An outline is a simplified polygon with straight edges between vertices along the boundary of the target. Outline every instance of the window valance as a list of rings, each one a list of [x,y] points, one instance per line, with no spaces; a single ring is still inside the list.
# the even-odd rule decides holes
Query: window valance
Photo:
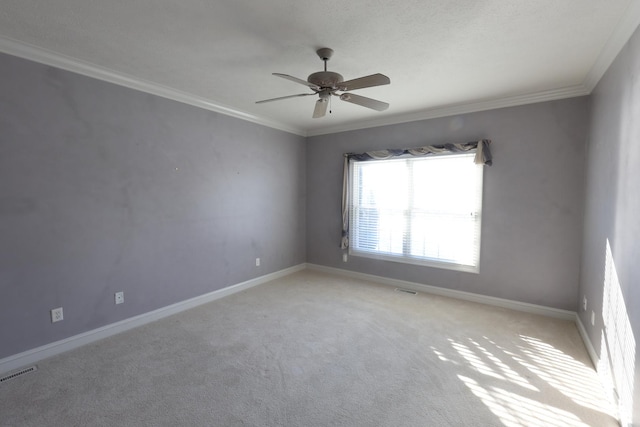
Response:
[[[391,149],[371,151],[357,154],[353,153],[345,153],[345,161],[355,160],[357,161],[376,160],[382,160],[405,155],[418,156],[422,156],[445,153],[466,152],[476,150],[476,155],[474,160],[476,164],[492,165],[492,157],[489,146],[492,141],[485,139],[482,140],[464,143],[450,143],[438,145],[434,145],[405,149]]]

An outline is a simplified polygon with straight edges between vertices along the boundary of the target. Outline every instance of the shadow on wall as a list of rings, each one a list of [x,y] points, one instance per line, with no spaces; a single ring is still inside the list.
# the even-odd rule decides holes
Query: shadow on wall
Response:
[[[611,405],[602,399],[602,386],[592,368],[577,360],[546,342],[534,337],[520,335],[519,340],[507,349],[484,336],[482,341],[473,339],[461,340],[449,339],[452,349],[432,349],[439,359],[455,366],[471,366],[472,370],[457,374],[458,379],[506,426],[554,427],[604,425],[618,425],[612,414]],[[452,354],[457,356],[453,359],[449,358]]]
[[[627,312],[626,307],[609,241],[607,238],[606,242],[604,283],[602,315],[604,326],[601,337],[601,354],[597,369],[607,390],[614,394],[610,397],[617,403],[621,425],[624,426],[631,425],[632,421],[636,345],[630,321]]]

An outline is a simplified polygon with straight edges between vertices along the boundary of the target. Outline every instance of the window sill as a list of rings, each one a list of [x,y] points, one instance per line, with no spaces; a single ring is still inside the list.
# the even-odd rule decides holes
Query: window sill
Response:
[[[376,253],[354,250],[350,248],[349,251],[349,255],[359,257],[380,260],[389,261],[397,263],[423,266],[435,268],[451,270],[479,274],[479,266],[475,266],[446,262],[430,259],[422,259]]]

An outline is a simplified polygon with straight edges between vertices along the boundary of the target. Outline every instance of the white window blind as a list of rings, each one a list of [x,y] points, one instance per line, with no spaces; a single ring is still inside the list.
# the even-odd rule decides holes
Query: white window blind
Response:
[[[399,158],[388,160],[358,161],[351,162],[350,177],[351,188],[350,213],[350,253],[354,255],[476,272],[479,266],[483,167],[474,163],[472,153],[423,157]]]

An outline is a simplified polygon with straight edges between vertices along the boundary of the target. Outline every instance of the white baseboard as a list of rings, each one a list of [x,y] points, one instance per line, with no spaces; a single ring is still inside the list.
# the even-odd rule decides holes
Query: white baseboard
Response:
[[[589,354],[595,366],[598,366],[598,357],[579,318],[575,312],[499,298],[480,295],[468,292],[447,289],[418,283],[394,279],[313,264],[301,264],[240,283],[133,317],[20,353],[0,360],[0,373],[6,373],[96,341],[198,306],[288,275],[306,268],[317,271],[335,274],[353,278],[372,281],[377,283],[479,303],[511,309],[575,322]]]
[[[461,291],[443,288],[417,283],[368,274],[307,263],[307,269],[336,274],[353,278],[372,281],[383,284],[437,295],[506,308],[518,311],[541,315],[566,320],[575,321],[577,316],[575,312],[500,298],[487,296]]]
[[[224,297],[271,281],[305,269],[306,264],[300,264],[295,266],[262,276],[202,295],[136,316],[89,331],[58,341],[35,348],[15,355],[0,359],[0,373],[6,373],[56,355],[134,328]]]
[[[607,360],[607,354],[603,360],[598,355],[579,316],[576,313],[576,325],[593,365],[593,367],[597,374],[605,395],[608,399],[611,406],[612,415],[614,416],[620,425],[624,425],[621,419],[623,413],[626,413],[625,408],[621,406],[620,398],[612,377],[611,364],[611,360]],[[633,425],[624,423],[625,426],[631,427]],[[603,330],[601,333],[605,333]]]
[[[578,314],[576,314],[575,318],[575,322],[580,335],[584,343],[590,358],[593,364],[594,369],[598,369],[600,361],[599,357],[587,333],[586,329],[583,324]]]
[[[453,298],[530,313],[575,322],[577,329],[592,362],[594,370],[598,372],[599,378],[605,390],[613,390],[613,384],[608,383],[599,371],[600,365],[600,359],[594,347],[580,318],[576,312],[505,299],[481,295],[462,291],[446,289],[418,283],[400,280],[330,267],[307,263],[306,266],[309,270],[323,272],[357,279],[370,281],[386,285]],[[609,397],[614,401],[614,408],[618,405],[615,391],[612,391]]]

